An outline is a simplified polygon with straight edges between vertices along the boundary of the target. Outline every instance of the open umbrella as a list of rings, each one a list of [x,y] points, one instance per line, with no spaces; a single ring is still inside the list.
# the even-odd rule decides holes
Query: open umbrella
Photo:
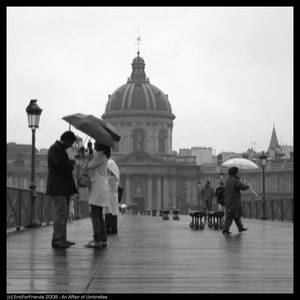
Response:
[[[109,159],[108,161],[107,168],[117,177],[118,181],[120,177],[120,173],[119,168],[116,163],[113,159]]]
[[[112,136],[114,141],[120,141],[121,137],[120,134],[114,126],[108,122],[103,120],[103,119],[98,118],[92,115],[88,115],[89,118],[94,119],[94,120],[99,122]]]
[[[102,120],[106,124],[106,127],[100,121],[100,119],[92,115],[87,115],[78,113],[76,114],[69,115],[62,118],[77,129],[90,136],[96,140],[96,142],[104,144],[111,147],[114,147],[114,141],[120,140],[120,135],[118,135],[117,131],[111,124]],[[108,124],[110,129],[106,128]]]
[[[226,161],[222,164],[222,166],[227,167],[234,167],[234,166],[239,168],[240,169],[259,169],[259,168],[255,163],[250,160],[243,158],[233,158]]]

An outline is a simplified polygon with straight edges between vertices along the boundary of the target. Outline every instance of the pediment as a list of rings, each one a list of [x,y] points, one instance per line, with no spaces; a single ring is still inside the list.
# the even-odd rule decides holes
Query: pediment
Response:
[[[144,152],[133,152],[129,154],[125,156],[124,156],[116,161],[118,164],[127,163],[141,163],[156,164],[160,164],[165,163],[167,162],[163,159],[154,155]]]

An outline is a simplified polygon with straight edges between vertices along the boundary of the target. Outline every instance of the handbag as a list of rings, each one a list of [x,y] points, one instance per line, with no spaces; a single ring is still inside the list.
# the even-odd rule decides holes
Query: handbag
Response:
[[[81,176],[79,179],[79,187],[88,187],[90,184],[90,178],[87,172],[88,172],[87,165],[86,163],[86,167],[85,167]]]

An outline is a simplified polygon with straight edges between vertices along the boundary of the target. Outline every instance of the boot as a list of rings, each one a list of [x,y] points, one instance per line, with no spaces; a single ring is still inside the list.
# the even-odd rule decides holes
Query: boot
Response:
[[[113,234],[117,234],[118,232],[118,216],[116,215],[112,215],[111,218],[111,223],[112,227],[110,228],[112,228],[111,233]]]
[[[112,214],[110,213],[106,214],[105,215],[105,222],[106,230],[107,234],[111,234],[112,232]]]

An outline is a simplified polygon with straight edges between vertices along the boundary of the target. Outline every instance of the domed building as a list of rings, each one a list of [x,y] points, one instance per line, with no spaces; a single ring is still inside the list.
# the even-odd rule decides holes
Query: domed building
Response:
[[[147,152],[153,154],[172,154],[172,133],[174,116],[168,99],[168,95],[164,93],[158,88],[149,82],[149,78],[146,77],[144,60],[140,57],[138,51],[138,56],[132,61],[132,72],[130,78],[128,78],[127,83],[116,89],[112,95],[110,95],[106,106],[105,113],[102,117],[110,122],[118,129],[122,136],[121,142],[117,145],[117,152],[121,154],[127,154],[131,152]]]
[[[172,150],[172,143],[173,121],[176,117],[172,112],[172,108],[167,95],[161,89],[150,83],[145,72],[145,62],[138,51],[132,62],[132,72],[126,83],[119,87],[109,96],[102,118],[115,126],[121,134],[121,141],[117,143],[112,155],[120,167],[121,175],[121,184],[125,189],[124,199],[127,204],[137,203],[140,210],[170,210],[174,208],[185,210],[189,198],[196,199],[197,187],[197,180],[199,168],[196,164],[195,157],[176,156]]]

